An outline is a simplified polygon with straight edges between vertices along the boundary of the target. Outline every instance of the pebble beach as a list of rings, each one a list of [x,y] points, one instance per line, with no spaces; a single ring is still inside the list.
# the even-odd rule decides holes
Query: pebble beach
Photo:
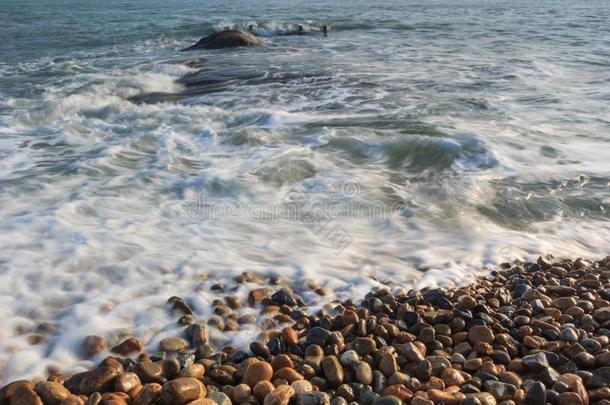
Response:
[[[411,404],[510,405],[515,404],[610,405],[610,257],[598,261],[557,259],[543,255],[535,262],[506,263],[490,273],[460,288],[428,288],[413,290],[378,288],[359,299],[333,302],[313,312],[291,288],[277,286],[279,280],[268,280],[269,286],[249,290],[247,302],[243,302],[219,285],[212,287],[218,298],[213,302],[215,317],[200,319],[186,300],[176,296],[168,299],[167,310],[174,314],[182,333],[161,340],[155,352],[143,352],[144,343],[135,335],[110,346],[103,336],[88,336],[81,342],[83,358],[103,357],[96,367],[70,376],[50,369],[47,380],[17,380],[0,389],[0,405],[209,405],[248,404],[279,405],[390,405]],[[212,347],[209,332],[240,327],[259,318],[265,320],[266,329],[243,351],[234,346]],[[251,318],[236,315],[244,308],[253,308],[259,313]],[[249,281],[256,276],[244,274],[239,282]],[[324,289],[311,285],[315,293],[324,294]]]
[[[301,1],[271,0],[104,0],[103,6],[90,0],[6,0],[0,11],[0,162],[0,405],[530,405],[610,405],[610,124],[608,108],[610,97],[610,1],[465,0]]]

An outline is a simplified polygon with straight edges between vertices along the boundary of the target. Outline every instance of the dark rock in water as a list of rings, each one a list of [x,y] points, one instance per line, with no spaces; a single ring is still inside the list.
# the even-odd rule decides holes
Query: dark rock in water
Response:
[[[264,44],[262,40],[252,34],[242,30],[223,30],[225,31],[218,32],[203,38],[194,45],[183,50],[206,49],[218,49],[230,47],[253,46]]]
[[[271,299],[275,302],[281,305],[295,306],[298,305],[298,304],[295,298],[291,292],[284,288],[283,288],[275,292],[271,297]]]

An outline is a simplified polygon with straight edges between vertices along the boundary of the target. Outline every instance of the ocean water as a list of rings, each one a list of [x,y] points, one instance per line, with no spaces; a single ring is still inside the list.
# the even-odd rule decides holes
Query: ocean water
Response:
[[[151,351],[162,337],[180,332],[164,304],[172,294],[188,298],[200,318],[211,315],[212,285],[220,282],[242,298],[250,285],[236,285],[232,278],[246,271],[264,276],[279,276],[299,290],[307,302],[318,307],[335,298],[359,297],[372,287],[388,284],[391,288],[459,284],[505,260],[534,258],[539,254],[599,257],[607,255],[610,238],[610,5],[605,1],[335,1],[176,1],[0,0],[0,383],[23,377],[44,377],[49,368],[72,372],[92,365],[79,356],[79,341],[88,334],[103,334],[111,344],[132,333],[142,338]],[[179,52],[202,37],[227,26],[244,28],[252,24],[265,40],[263,47],[207,51]],[[255,325],[236,332],[213,331],[214,343],[244,345],[259,332]],[[332,289],[324,298],[306,291],[307,279]],[[332,25],[328,38],[320,34],[322,24]],[[305,35],[293,35],[299,23],[305,27]],[[34,345],[31,336],[42,335],[45,341]]]

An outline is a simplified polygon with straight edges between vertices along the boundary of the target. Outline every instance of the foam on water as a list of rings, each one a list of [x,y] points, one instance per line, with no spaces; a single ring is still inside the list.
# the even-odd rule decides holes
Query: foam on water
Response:
[[[287,9],[285,4],[245,4],[237,10],[221,4],[154,3],[123,10],[116,4],[106,16],[78,0],[69,0],[113,29],[91,33],[79,24],[76,34],[57,23],[63,17],[52,5],[37,5],[55,16],[45,27],[57,33],[43,42],[12,23],[9,29],[31,44],[20,49],[3,43],[10,58],[0,65],[0,383],[23,377],[43,377],[51,367],[70,373],[90,366],[103,357],[83,361],[78,348],[85,335],[100,334],[113,344],[134,333],[154,352],[160,339],[181,332],[165,303],[174,294],[187,299],[200,319],[212,316],[212,284],[223,283],[226,291],[243,298],[258,282],[239,284],[233,278],[247,270],[265,279],[278,275],[316,309],[338,298],[359,298],[373,287],[405,288],[460,284],[504,260],[535,258],[540,253],[598,256],[608,253],[610,182],[607,109],[610,81],[602,79],[608,62],[607,44],[588,31],[605,29],[600,21],[572,27],[586,43],[566,45],[561,22],[588,18],[577,8],[542,23],[536,16],[542,6],[516,2],[520,12],[492,2],[486,7],[388,4],[316,5]],[[267,42],[267,47],[188,53],[178,52],[202,36],[226,26],[246,28],[252,23]],[[246,346],[261,330],[253,324],[231,333],[212,329],[213,344]],[[306,279],[330,289],[323,298],[308,290]],[[334,27],[326,40],[318,29],[328,22]],[[595,14],[608,14],[608,6],[594,5]],[[301,23],[309,35],[290,35]],[[29,344],[40,334],[45,342]]]

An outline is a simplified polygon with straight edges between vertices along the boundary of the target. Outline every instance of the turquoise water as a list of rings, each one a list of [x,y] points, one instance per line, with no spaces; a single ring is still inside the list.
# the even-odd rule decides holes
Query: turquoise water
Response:
[[[609,2],[529,1],[385,2],[196,1],[0,1],[0,380],[44,374],[45,366],[84,367],[75,350],[81,337],[94,332],[111,336],[120,330],[145,336],[152,345],[170,319],[159,309],[170,295],[191,296],[205,315],[212,298],[205,283],[226,280],[246,270],[298,280],[315,279],[334,289],[336,295],[359,296],[378,283],[396,283],[406,286],[464,282],[483,266],[544,253],[605,257],[610,236],[610,25]],[[209,51],[179,52],[203,36],[226,27],[243,28],[252,24],[265,41],[264,47]],[[45,345],[29,346],[25,337],[43,321],[57,326]],[[253,331],[218,338],[242,343]],[[288,35],[300,24],[305,27],[306,35]],[[326,39],[319,31],[324,23],[332,26]]]

